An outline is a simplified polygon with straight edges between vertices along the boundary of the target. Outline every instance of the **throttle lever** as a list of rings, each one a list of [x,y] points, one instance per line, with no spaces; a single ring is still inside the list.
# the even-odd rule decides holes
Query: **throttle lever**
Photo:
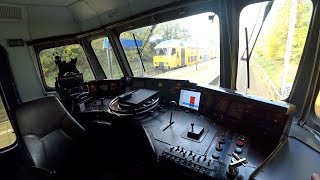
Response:
[[[230,163],[229,168],[236,168],[242,165],[243,165],[243,164],[246,160],[246,158],[242,158],[238,160],[236,160]]]
[[[238,154],[237,154],[233,152],[232,151],[231,156],[236,160],[240,160],[241,159]],[[247,159],[246,161],[241,164],[245,167],[247,165],[244,165],[248,163]]]
[[[227,174],[232,177],[236,177],[238,175],[239,171],[238,167],[242,165],[245,167],[245,163],[246,164],[249,162],[245,159],[247,158],[241,158],[236,154],[235,153],[231,153],[231,155],[233,158],[231,159],[231,163],[229,164]]]

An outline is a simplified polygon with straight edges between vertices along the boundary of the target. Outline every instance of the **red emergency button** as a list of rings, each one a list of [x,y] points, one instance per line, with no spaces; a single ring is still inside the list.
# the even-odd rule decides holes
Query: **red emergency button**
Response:
[[[244,144],[244,142],[242,141],[238,140],[236,144],[237,146],[242,147]]]

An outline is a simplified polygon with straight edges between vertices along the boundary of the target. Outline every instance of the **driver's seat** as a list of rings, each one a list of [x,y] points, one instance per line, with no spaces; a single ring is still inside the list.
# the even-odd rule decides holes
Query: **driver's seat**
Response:
[[[26,149],[35,167],[56,171],[59,174],[81,172],[81,167],[86,156],[86,152],[82,151],[87,148],[83,144],[83,140],[85,139],[86,131],[66,110],[61,103],[56,97],[46,97],[34,100],[25,103],[17,110],[16,115],[19,130],[21,134],[26,147]]]

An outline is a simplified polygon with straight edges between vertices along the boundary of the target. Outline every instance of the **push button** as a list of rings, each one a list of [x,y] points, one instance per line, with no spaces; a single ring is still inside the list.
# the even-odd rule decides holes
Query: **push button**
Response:
[[[220,153],[213,153],[212,156],[213,159],[219,159],[220,157]]]
[[[236,144],[237,146],[242,147],[244,144],[244,142],[242,141],[238,140]]]
[[[235,151],[235,153],[240,154],[242,153],[242,149],[240,148],[236,148]]]

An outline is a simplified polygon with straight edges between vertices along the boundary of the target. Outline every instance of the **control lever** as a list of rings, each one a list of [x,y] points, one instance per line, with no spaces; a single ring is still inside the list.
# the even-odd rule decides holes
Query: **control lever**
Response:
[[[237,155],[234,151],[233,153],[232,151],[231,156],[237,160],[238,160],[242,159],[238,156],[238,153]],[[241,164],[245,167],[247,165],[244,165],[248,163],[247,160],[243,163]]]
[[[244,166],[249,162],[245,159],[247,158],[241,158],[236,154],[232,152],[231,154],[233,158],[231,159],[231,163],[229,164],[227,174],[232,177],[236,177],[238,175],[239,171],[238,167],[243,165]]]
[[[173,115],[173,111],[174,107],[178,106],[177,105],[176,101],[171,101],[170,103],[171,109],[170,116],[170,120],[168,124],[164,125],[161,129],[164,131],[171,126],[174,122],[172,120]]]
[[[102,105],[106,105],[104,103],[104,99],[106,98],[100,98],[101,103],[99,104]]]

